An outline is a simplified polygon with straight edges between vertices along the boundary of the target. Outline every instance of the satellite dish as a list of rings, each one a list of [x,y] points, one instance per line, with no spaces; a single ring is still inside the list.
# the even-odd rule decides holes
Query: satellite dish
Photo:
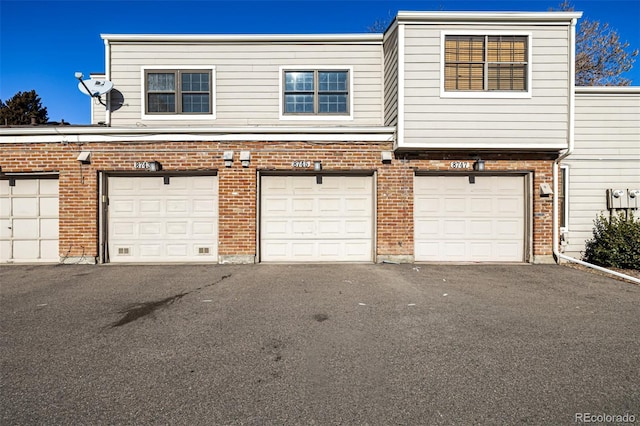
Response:
[[[113,89],[113,83],[108,80],[91,79],[85,80],[81,80],[78,84],[78,88],[81,92],[86,94],[92,97],[99,97],[107,93]]]

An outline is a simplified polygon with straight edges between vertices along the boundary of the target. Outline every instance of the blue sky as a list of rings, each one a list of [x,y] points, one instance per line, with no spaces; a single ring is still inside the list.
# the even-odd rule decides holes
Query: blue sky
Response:
[[[52,121],[64,120],[73,124],[90,124],[90,99],[79,92],[74,74],[78,70],[86,74],[104,71],[104,46],[99,34],[105,33],[128,34],[172,34],[176,33],[217,34],[365,33],[376,20],[386,20],[398,10],[413,11],[455,10],[476,11],[545,11],[560,4],[560,0],[533,0],[487,1],[437,0],[433,1],[403,0],[320,0],[260,1],[152,0],[128,1],[106,0],[64,1],[0,0],[0,99],[6,100],[19,91],[37,90]],[[632,48],[640,48],[640,0],[574,0],[572,4],[588,18],[609,23]],[[640,86],[640,59],[634,69],[625,76],[631,78],[634,86]]]

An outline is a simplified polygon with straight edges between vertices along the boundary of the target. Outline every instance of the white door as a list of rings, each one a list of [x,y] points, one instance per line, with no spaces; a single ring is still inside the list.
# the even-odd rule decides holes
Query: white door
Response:
[[[149,177],[108,177],[108,257],[111,262],[189,262],[198,261],[217,262],[218,214],[218,184],[216,176],[197,176],[169,177],[168,184],[162,176]]]
[[[0,263],[27,262],[60,262],[58,247],[59,243],[58,237],[59,215],[59,194],[58,179],[17,179],[13,180],[0,180]]]
[[[316,261],[373,261],[373,178],[369,176],[323,176],[320,181],[314,176],[262,176],[261,181],[261,218],[260,223],[261,261],[303,262]]]
[[[481,176],[475,176],[475,183],[470,183],[469,176],[416,176],[414,182],[415,261],[488,261],[523,261],[525,250],[525,180],[523,176]]]

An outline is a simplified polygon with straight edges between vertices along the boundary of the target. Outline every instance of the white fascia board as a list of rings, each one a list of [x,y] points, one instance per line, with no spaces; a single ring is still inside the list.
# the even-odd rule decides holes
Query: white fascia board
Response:
[[[396,18],[398,21],[408,23],[412,22],[419,23],[483,23],[492,22],[520,24],[537,23],[559,23],[569,25],[572,19],[577,19],[582,16],[582,12],[429,12],[399,11]]]
[[[640,95],[640,86],[575,86],[575,92],[577,96],[584,95]]]
[[[26,129],[22,128],[8,129],[0,129],[0,144],[25,143],[77,143],[129,141],[133,142],[154,141],[296,141],[307,140],[333,142],[393,142],[396,129],[392,127],[322,128],[291,128],[287,129],[279,128],[244,128],[240,129],[232,128],[135,128],[87,127],[71,129],[58,127],[54,129]]]
[[[382,44],[383,34],[377,33],[364,33],[362,34],[258,34],[254,35],[244,34],[152,34],[101,34],[102,39],[114,43],[138,42],[189,43],[308,43],[354,43],[359,44],[363,43],[376,44]]]
[[[427,150],[443,151],[464,150],[475,150],[499,152],[510,151],[527,151],[552,152],[566,150],[567,146],[566,143],[540,144],[530,143],[485,143],[481,142],[469,143],[458,143],[445,145],[436,142],[434,143],[413,143],[398,145],[397,150],[402,151],[406,151],[410,150],[414,151]]]

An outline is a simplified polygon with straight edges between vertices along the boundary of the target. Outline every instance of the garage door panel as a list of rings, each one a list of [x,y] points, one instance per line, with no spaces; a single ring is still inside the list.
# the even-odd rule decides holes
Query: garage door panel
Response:
[[[479,260],[487,260],[491,258],[492,251],[493,249],[491,241],[480,241],[478,242],[472,242],[470,245],[470,251],[473,257]]]
[[[464,213],[466,208],[466,201],[462,198],[446,198],[444,201],[444,209],[445,213],[449,214]]]
[[[54,197],[49,195],[45,196],[41,196],[39,200],[39,211],[40,215],[47,216],[55,216],[57,217],[59,209],[59,202],[58,197]]]
[[[125,214],[130,213],[130,214],[134,213],[134,200],[127,200],[109,199],[109,209],[112,213],[116,213],[116,214],[120,213]]]
[[[166,225],[166,232],[168,236],[172,236],[185,237],[187,234],[187,230],[188,224],[184,220],[180,222],[168,222]]]
[[[306,220],[294,219],[292,222],[292,232],[293,236],[301,236],[312,235],[315,230],[314,221],[310,220]]]
[[[141,214],[146,214],[144,215],[153,214],[161,214],[162,210],[162,203],[158,200],[138,200],[138,207],[137,211]],[[131,208],[133,212],[135,208],[135,202],[133,202]]]
[[[205,257],[209,260],[217,260],[217,233],[218,213],[217,176],[171,176],[168,186],[160,175],[151,177],[109,177],[109,214],[108,225],[109,257],[112,262],[167,261],[202,261]]]
[[[496,210],[500,213],[509,213],[514,215],[518,215],[523,214],[523,210],[524,210],[523,206],[522,199],[512,198],[500,198],[496,204]]]
[[[59,243],[58,239],[54,239],[50,240],[40,240],[40,254],[42,258],[47,259],[59,259]]]
[[[214,237],[216,233],[216,227],[214,223],[210,221],[200,222],[197,221],[192,223],[192,234],[194,238],[201,239],[209,239]]]
[[[138,236],[141,238],[161,237],[162,229],[162,224],[158,222],[143,222],[139,224],[139,232]]]
[[[191,211],[194,213],[201,213],[207,215],[215,213],[215,206],[218,202],[217,197],[216,198],[204,199],[197,199],[191,200],[192,204]]]
[[[58,218],[40,218],[40,236],[41,238],[58,240],[59,236],[59,222]]]
[[[185,213],[189,211],[189,203],[187,199],[182,199],[178,200],[167,200],[166,205],[166,212],[170,214],[173,213]]]
[[[440,229],[438,220],[434,219],[435,220],[417,220],[414,224],[416,232],[416,240],[420,240],[423,238],[438,235]]]
[[[11,221],[10,219],[6,218],[0,218],[0,238],[2,238],[4,244],[4,239],[8,239],[12,236]],[[6,244],[9,244],[8,240]]]
[[[12,187],[12,195],[17,196],[31,196],[40,193],[40,179],[20,179],[15,181],[15,186]]]
[[[278,216],[288,211],[287,207],[288,205],[288,201],[286,198],[272,197],[264,197],[262,205],[262,216]]]
[[[39,219],[25,219],[15,218],[12,223],[13,235],[14,238],[25,239],[34,239],[38,238],[39,234]]]
[[[520,261],[524,260],[525,219],[524,176],[496,176],[485,175],[476,177],[475,184],[470,183],[467,176],[417,176],[414,181],[415,195],[414,201],[415,229],[415,259],[419,261]]]
[[[336,213],[340,214],[342,207],[342,200],[338,198],[327,198],[323,197],[318,200],[318,209],[320,213]]]
[[[39,215],[38,206],[38,199],[33,197],[27,198],[14,198],[13,201],[13,213],[12,211],[14,217],[34,217]]]
[[[17,261],[31,261],[34,257],[34,253],[40,253],[40,242],[37,240],[32,239],[28,240],[13,240],[13,259]]]
[[[482,213],[487,214],[491,214],[493,210],[493,201],[491,198],[479,197],[472,197],[470,201],[469,206],[471,213],[478,214]]]
[[[139,251],[139,257],[144,257],[150,260],[159,258],[162,252],[162,246],[158,243],[148,244],[138,243]]]
[[[136,236],[135,227],[135,223],[128,221],[115,221],[110,224],[110,229],[112,233],[113,237],[118,239],[129,238],[133,238]]]
[[[315,176],[266,176],[261,178],[261,216],[260,223],[261,261],[372,261],[373,212],[373,194],[372,177],[348,176],[323,176],[322,183],[317,183]]]
[[[168,244],[166,245],[167,255],[173,257],[185,257],[189,255],[188,248],[187,244],[182,243],[184,244]]]
[[[466,222],[462,220],[453,220],[449,219],[443,221],[445,235],[464,235],[466,232]]]
[[[363,216],[369,216],[372,210],[371,199],[367,197],[350,197],[345,200],[345,210],[351,214],[355,213],[359,213]]]
[[[313,212],[315,209],[316,201],[311,198],[299,198],[291,200],[291,211],[295,214],[303,214]],[[286,209],[282,211],[286,211]]]
[[[318,231],[323,235],[328,236],[335,237],[340,235],[344,228],[343,223],[339,220],[318,220]]]
[[[493,231],[493,221],[489,220],[470,220],[470,234],[474,237],[480,236],[485,239],[488,236],[492,235]]]
[[[12,244],[8,239],[4,240],[0,240],[0,258],[3,262],[9,259],[13,259],[12,252]]]

